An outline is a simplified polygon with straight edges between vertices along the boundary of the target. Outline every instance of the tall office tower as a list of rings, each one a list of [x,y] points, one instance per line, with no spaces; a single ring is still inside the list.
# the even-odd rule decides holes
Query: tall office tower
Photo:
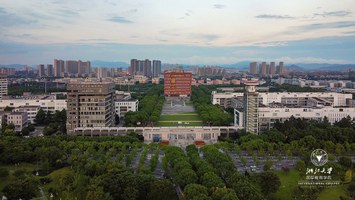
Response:
[[[285,73],[284,68],[284,62],[279,62],[279,73],[277,74],[282,75],[284,75],[284,71]]]
[[[266,76],[267,72],[267,67],[266,62],[262,62],[260,70],[260,72],[262,76]]]
[[[131,75],[135,75],[138,70],[138,63],[137,59],[131,59],[130,72]]]
[[[170,64],[164,64],[164,72],[169,71],[170,71]]]
[[[270,67],[269,74],[271,75],[275,75],[276,71],[274,70],[276,70],[275,66],[275,62],[270,62]]]
[[[257,62],[251,62],[249,68],[250,75],[251,74],[258,74],[257,66]]]
[[[109,127],[114,125],[114,119],[115,121],[114,112],[114,91],[115,84],[112,82],[106,82],[88,79],[84,81],[77,81],[69,82],[67,86],[67,124],[66,126],[69,133],[78,127]]]
[[[143,69],[143,75],[146,76],[151,76],[151,61],[149,59],[145,59],[147,60],[144,60]]]
[[[123,72],[122,67],[118,67],[117,70],[117,72]]]
[[[66,60],[65,63],[65,69],[67,70],[65,70],[68,74],[73,75],[78,74],[78,62],[76,61],[70,60]]]
[[[46,66],[46,76],[49,77],[53,77],[53,66],[54,65],[48,64]]]
[[[97,78],[107,78],[108,76],[108,72],[107,68],[98,67],[97,69],[96,67],[96,72]]]
[[[161,73],[161,61],[159,60],[153,60],[153,65],[152,76],[155,77],[159,77],[159,76]]]
[[[164,95],[167,96],[189,96],[191,95],[192,73],[188,72],[165,72],[164,75]]]
[[[65,61],[61,60],[54,59],[54,76],[57,77],[62,77],[62,74],[63,76],[65,70],[64,69],[64,62]]]
[[[258,94],[256,91],[256,86],[258,85],[258,81],[250,80],[245,82],[244,81],[245,86],[244,91],[244,111],[243,115],[244,119],[243,121],[244,123],[244,127],[247,132],[258,134],[259,131],[258,126],[258,106],[259,102]]]
[[[43,77],[46,76],[45,71],[45,66],[43,64],[39,64],[38,67],[38,75],[39,77]]]
[[[2,97],[7,95],[8,93],[8,85],[7,76],[3,74],[0,74],[0,98],[2,98]]]

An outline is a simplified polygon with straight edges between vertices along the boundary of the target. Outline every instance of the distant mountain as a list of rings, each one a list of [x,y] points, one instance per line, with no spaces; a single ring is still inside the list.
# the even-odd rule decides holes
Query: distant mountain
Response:
[[[225,64],[219,65],[222,67],[227,68],[231,68],[244,69],[248,69],[249,67],[250,61],[242,61],[237,63],[231,64]]]
[[[344,71],[350,68],[354,69],[355,68],[355,64],[337,64],[319,63],[298,63],[293,65],[296,66],[306,71],[311,71],[309,70],[316,71]],[[290,66],[286,66],[287,68]],[[291,66],[293,66],[292,64]]]
[[[24,66],[25,66],[27,65],[19,64],[7,64],[9,65],[0,64],[0,67],[4,67],[15,68],[20,68]]]
[[[128,63],[119,61],[104,61],[98,60],[94,60],[92,61],[91,62],[91,66],[94,67],[110,67],[114,68],[121,67],[126,68],[130,65]]]
[[[291,65],[287,66],[286,65],[287,70],[292,71],[306,71],[304,68],[294,64]]]

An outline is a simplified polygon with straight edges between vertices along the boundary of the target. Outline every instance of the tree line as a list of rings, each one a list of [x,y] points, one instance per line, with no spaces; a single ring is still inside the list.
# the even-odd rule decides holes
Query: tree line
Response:
[[[229,125],[231,124],[233,120],[233,116],[229,113],[224,111],[219,105],[212,105],[210,100],[211,96],[211,90],[210,90],[205,86],[198,86],[200,87],[193,86],[192,89],[192,94],[191,99],[196,110],[203,122],[208,125],[217,126]]]
[[[125,122],[125,126],[152,126],[158,122],[160,117],[160,115],[162,108],[165,99],[163,95],[163,86],[161,85],[155,85],[148,90],[142,99],[139,100],[139,111],[134,112],[130,111],[126,113],[124,118]]]

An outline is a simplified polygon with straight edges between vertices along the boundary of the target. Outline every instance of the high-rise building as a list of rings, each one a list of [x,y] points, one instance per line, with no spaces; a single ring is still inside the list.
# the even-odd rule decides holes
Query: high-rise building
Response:
[[[151,76],[151,61],[147,59],[145,61],[144,59],[143,70],[143,75],[146,76]]]
[[[48,64],[46,66],[46,76],[49,77],[53,77],[53,66],[54,65]]]
[[[131,75],[135,75],[138,70],[139,72],[138,67],[138,60],[136,59],[131,59],[130,72]]]
[[[250,75],[251,74],[258,74],[257,66],[257,62],[251,62],[249,68]]]
[[[244,119],[243,121],[245,130],[248,132],[258,134],[259,131],[258,126],[258,109],[259,101],[258,94],[256,90],[256,86],[258,85],[258,81],[250,80],[244,82],[245,86],[244,91],[244,101],[243,99],[244,105],[244,111],[243,115]]]
[[[275,75],[276,71],[274,70],[276,70],[275,66],[275,62],[270,62],[270,67],[269,74],[271,75]]]
[[[284,75],[284,62],[279,62],[279,70],[278,74],[280,75]]]
[[[83,81],[69,82],[67,88],[67,129],[69,132],[79,127],[109,127],[114,125],[114,90],[115,86],[113,82],[106,82],[89,79]]]
[[[167,96],[190,96],[191,94],[192,75],[193,74],[189,72],[185,72],[181,71],[183,72],[165,72],[164,75],[164,95]]]
[[[159,76],[161,73],[161,61],[159,60],[153,60],[153,65],[152,76],[155,77],[159,77]]]
[[[80,60],[76,63],[78,63],[78,74],[82,75],[86,75],[85,74],[87,75],[90,74],[91,66],[91,65],[90,61],[88,61],[84,62]]]
[[[262,76],[266,76],[267,74],[267,66],[266,62],[262,62],[260,70],[260,72]]]
[[[70,60],[66,60],[65,63],[65,72],[66,72],[71,75],[74,75],[78,73],[78,62],[76,61]]]
[[[45,70],[45,66],[43,64],[39,64],[38,67],[38,75],[39,77],[43,77],[46,76]]]
[[[63,77],[64,75],[65,68],[64,64],[64,60],[62,60],[54,59],[54,76],[57,77]]]
[[[97,78],[104,78],[108,77],[108,72],[107,68],[104,68],[100,67],[96,69]]]
[[[8,85],[7,76],[3,74],[0,74],[0,98],[2,98],[2,97],[7,95],[8,93]]]

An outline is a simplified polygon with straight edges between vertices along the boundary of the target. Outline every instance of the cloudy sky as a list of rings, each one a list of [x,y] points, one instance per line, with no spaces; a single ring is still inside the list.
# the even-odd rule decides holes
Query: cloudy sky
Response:
[[[54,58],[70,59],[118,61],[129,62],[130,58],[146,59],[160,59],[164,62],[171,63],[198,64],[228,64],[246,60],[265,61],[273,60],[278,61],[282,60],[288,63],[309,62],[334,63],[355,63],[355,0],[300,0],[296,1],[286,0],[198,0],[94,0],[0,0],[0,64],[20,63],[25,64],[52,63]]]

